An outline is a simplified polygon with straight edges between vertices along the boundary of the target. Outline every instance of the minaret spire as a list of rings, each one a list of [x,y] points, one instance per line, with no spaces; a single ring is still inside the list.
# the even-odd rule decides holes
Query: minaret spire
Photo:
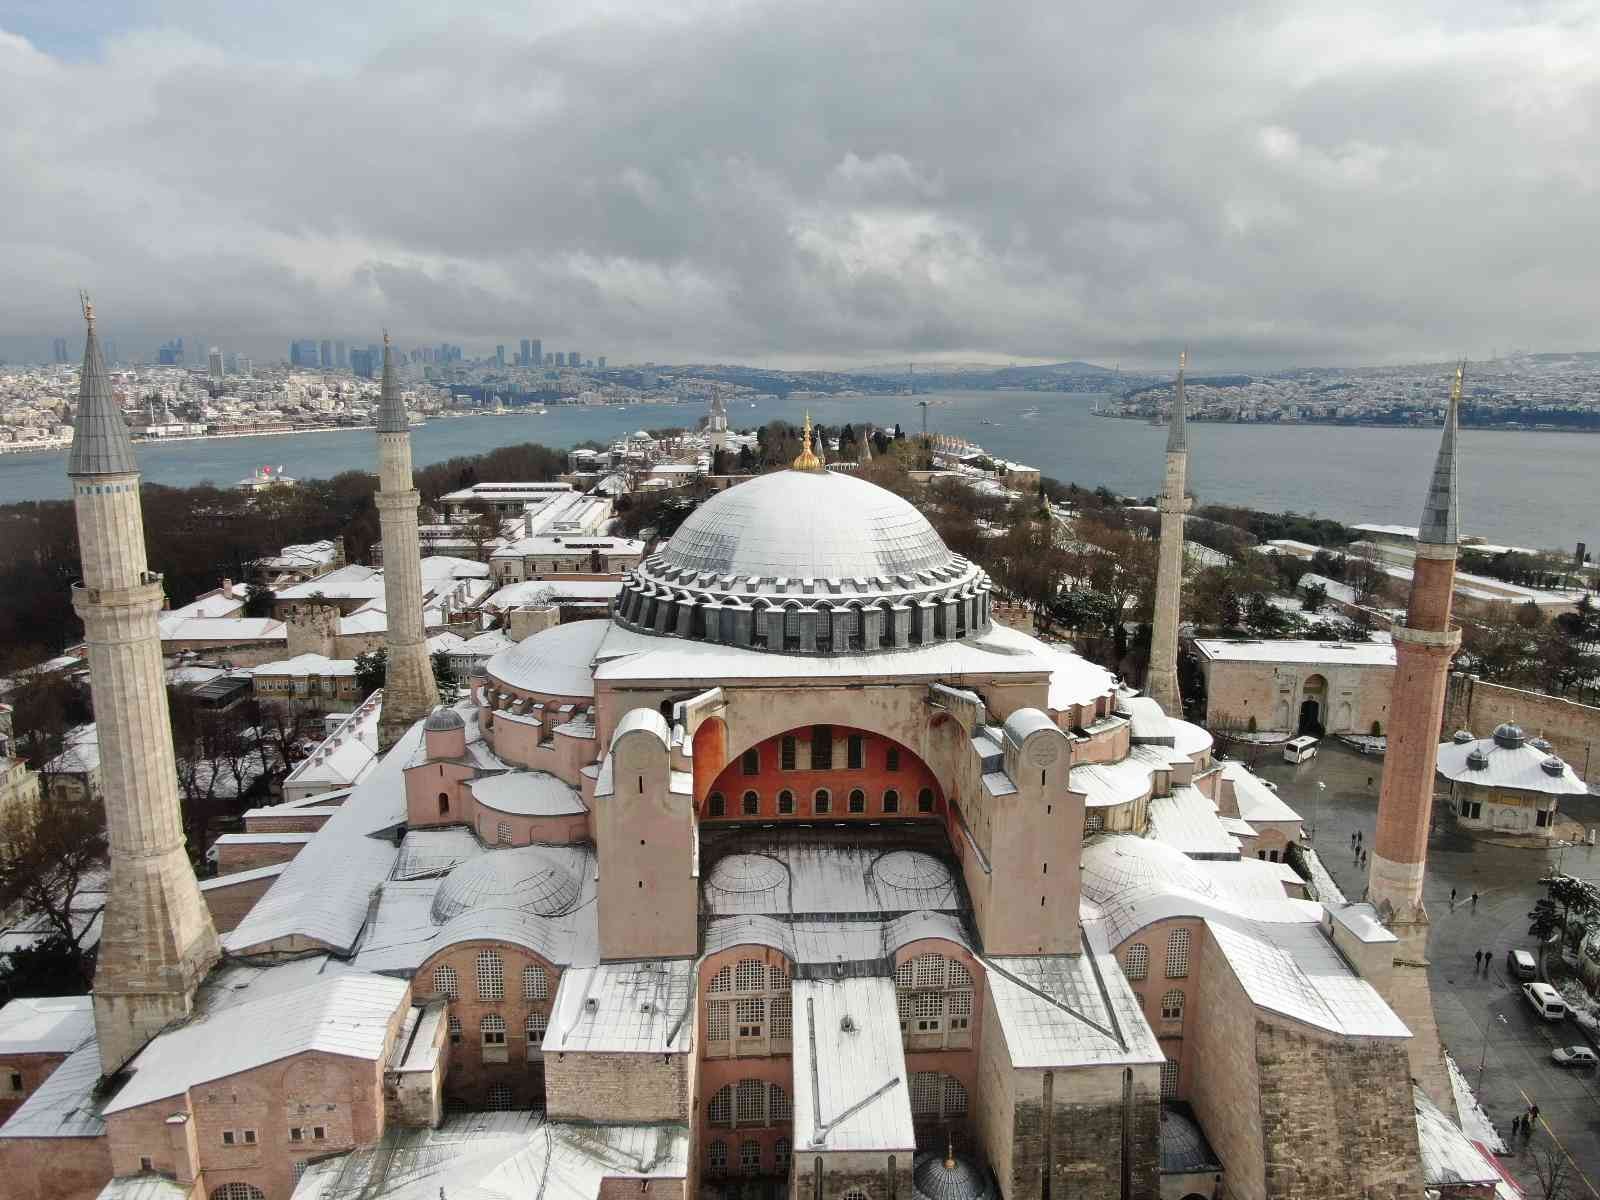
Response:
[[[1164,489],[1158,503],[1160,522],[1157,585],[1150,654],[1145,686],[1146,694],[1157,701],[1166,713],[1182,716],[1182,704],[1177,672],[1178,634],[1184,554],[1184,515],[1190,505],[1186,495],[1187,447],[1184,385],[1187,351],[1181,353],[1172,406],[1165,457]]]
[[[802,439],[803,443],[803,451],[791,462],[792,469],[802,471],[820,471],[824,469],[824,462],[813,450],[813,433],[809,410],[805,415]]]
[[[377,424],[380,488],[375,500],[380,513],[387,620],[385,643],[387,661],[379,730],[380,750],[387,750],[415,722],[423,718],[438,704],[438,693],[425,640],[417,510],[420,496],[414,488],[408,417],[396,377],[389,337],[385,330],[380,404]]]
[[[1419,527],[1418,541],[1434,545],[1457,545],[1459,536],[1458,502],[1456,491],[1456,446],[1460,404],[1463,390],[1465,361],[1458,365],[1445,418],[1444,427]]]
[[[110,874],[93,990],[96,1031],[102,1070],[107,1076],[122,1067],[163,1027],[190,1014],[196,987],[220,955],[217,937],[186,852],[178,799],[178,784],[157,618],[163,602],[162,578],[148,570],[137,468],[128,431],[110,387],[88,297],[80,295],[87,333],[73,443],[68,460],[84,577],[73,589],[73,606],[84,623],[92,700],[96,715],[110,855]]]

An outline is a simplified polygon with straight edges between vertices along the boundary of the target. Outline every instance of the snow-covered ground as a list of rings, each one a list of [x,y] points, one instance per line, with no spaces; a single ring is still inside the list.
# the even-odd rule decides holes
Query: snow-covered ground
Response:
[[[1339,734],[1338,739],[1361,752],[1381,755],[1386,752],[1387,740],[1385,736],[1378,736],[1359,734]]]

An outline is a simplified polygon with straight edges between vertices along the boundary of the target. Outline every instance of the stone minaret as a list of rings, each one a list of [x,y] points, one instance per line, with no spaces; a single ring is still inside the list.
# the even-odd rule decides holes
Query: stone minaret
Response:
[[[1458,369],[1419,530],[1413,580],[1406,617],[1391,630],[1396,653],[1391,712],[1367,895],[1390,926],[1426,924],[1422,893],[1437,752],[1450,662],[1460,642],[1460,629],[1452,629],[1450,617],[1458,538],[1456,470],[1455,460],[1459,406],[1465,366]]]
[[[102,1072],[108,1076],[124,1065],[162,1028],[189,1015],[196,987],[220,955],[218,940],[186,851],[157,617],[163,602],[162,577],[148,570],[142,522],[139,475],[126,425],[114,400],[94,326],[93,309],[85,297],[86,346],[68,471],[75,509],[84,579],[73,588],[73,606],[84,624],[93,704],[97,724],[110,853],[110,876],[93,991],[95,1021]]]
[[[386,750],[415,722],[427,716],[438,703],[438,693],[425,640],[417,510],[420,498],[414,488],[408,417],[395,376],[389,340],[385,332],[380,411],[377,424],[379,452],[380,489],[375,499],[380,514],[387,617],[386,649],[387,664],[379,727],[379,748]]]
[[[1150,654],[1144,691],[1172,716],[1183,715],[1177,671],[1178,637],[1182,577],[1184,562],[1184,516],[1190,504],[1186,497],[1187,450],[1184,386],[1186,351],[1181,355],[1170,419],[1165,457],[1164,489],[1158,503],[1160,522],[1157,583]]]
[[[726,449],[728,437],[728,419],[721,391],[713,391],[708,422],[708,428],[712,450]]]

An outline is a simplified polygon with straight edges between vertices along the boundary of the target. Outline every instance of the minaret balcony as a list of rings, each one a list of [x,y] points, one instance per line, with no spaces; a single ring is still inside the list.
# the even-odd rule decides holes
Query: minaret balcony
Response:
[[[72,599],[75,609],[85,604],[103,607],[134,607],[151,604],[159,607],[164,599],[163,575],[147,571],[142,573],[140,583],[124,588],[93,588],[81,581],[74,582],[71,586]]]

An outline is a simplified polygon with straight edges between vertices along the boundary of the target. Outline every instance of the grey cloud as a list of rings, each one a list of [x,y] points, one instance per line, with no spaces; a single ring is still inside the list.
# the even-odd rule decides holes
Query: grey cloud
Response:
[[[1088,5],[881,2],[610,8],[563,26],[518,24],[509,8],[436,26],[373,18],[361,54],[298,56],[260,30],[234,42],[213,22],[191,37],[170,31],[172,9],[126,11],[128,35],[77,63],[0,39],[0,104],[19,119],[0,133],[0,249],[17,283],[0,290],[0,326],[42,336],[62,329],[63,295],[85,282],[142,337],[186,330],[267,339],[388,325],[404,336],[490,343],[530,332],[622,357],[775,357],[828,362],[926,352],[1164,362],[1186,341],[1200,362],[1245,365],[1484,353],[1493,345],[1587,346],[1594,319],[1597,64],[1571,51],[1596,35],[1594,17],[1573,7],[1268,4]],[[346,16],[341,45],[363,44]]]

